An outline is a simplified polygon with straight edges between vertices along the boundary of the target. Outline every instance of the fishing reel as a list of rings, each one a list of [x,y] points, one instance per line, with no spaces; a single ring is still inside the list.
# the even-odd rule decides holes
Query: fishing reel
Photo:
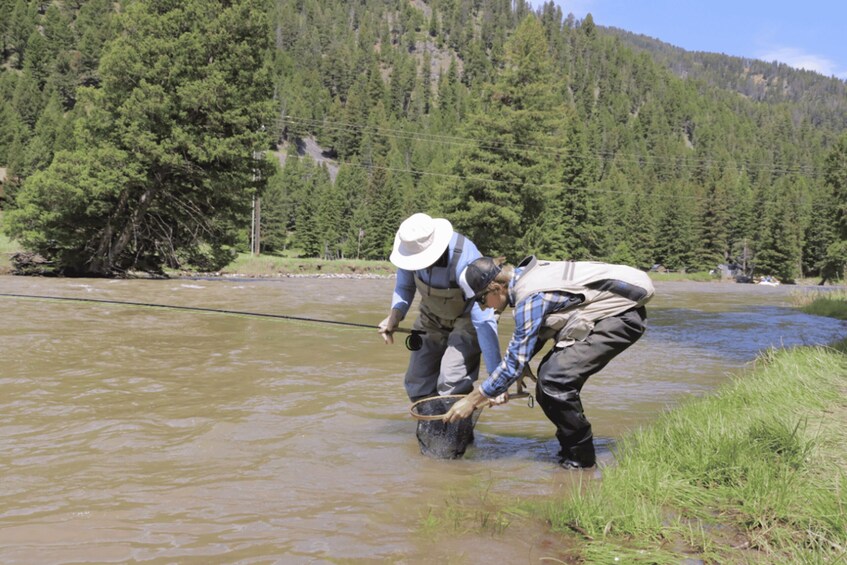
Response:
[[[410,330],[410,334],[406,337],[405,344],[406,348],[411,351],[417,351],[421,349],[423,344],[423,340],[422,335],[425,335],[426,332],[421,330]]]

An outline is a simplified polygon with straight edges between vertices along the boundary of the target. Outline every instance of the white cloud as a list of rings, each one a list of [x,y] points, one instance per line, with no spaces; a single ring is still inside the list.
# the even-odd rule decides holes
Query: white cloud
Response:
[[[825,57],[813,54],[807,53],[799,49],[788,47],[772,49],[757,56],[757,58],[768,62],[773,61],[778,61],[795,68],[814,71],[826,76],[837,76],[842,79],[847,78],[847,71],[839,70],[836,63]]]

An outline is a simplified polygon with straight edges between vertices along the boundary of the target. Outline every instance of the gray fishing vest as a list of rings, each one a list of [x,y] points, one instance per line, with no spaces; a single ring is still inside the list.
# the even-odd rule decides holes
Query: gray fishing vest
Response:
[[[595,262],[540,261],[531,255],[518,266],[524,268],[513,284],[513,304],[517,305],[536,292],[562,291],[583,297],[583,301],[574,307],[553,313],[544,319],[539,337],[542,342],[554,337],[558,346],[563,347],[585,339],[599,320],[617,315],[645,304],[652,298],[655,290],[648,274],[632,267]]]
[[[456,274],[457,265],[462,252],[465,238],[462,234],[457,234],[457,239],[452,258],[447,267],[430,267],[430,284],[424,283],[417,271],[415,275],[415,284],[421,299],[419,307],[422,313],[435,316],[445,321],[451,321],[457,319],[464,313],[467,303],[457,281]]]

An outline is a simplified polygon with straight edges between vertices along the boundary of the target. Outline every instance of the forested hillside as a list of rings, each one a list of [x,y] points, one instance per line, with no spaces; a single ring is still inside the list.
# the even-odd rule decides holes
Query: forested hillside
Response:
[[[387,258],[399,221],[417,210],[447,217],[486,253],[516,260],[532,252],[551,258],[595,259],[687,270],[707,269],[735,260],[784,279],[838,274],[847,258],[847,145],[843,81],[780,68],[769,76],[767,63],[743,62],[721,55],[691,54],[596,25],[590,16],[578,22],[551,3],[534,12],[522,0],[245,0],[223,3],[204,0],[133,2],[0,0],[3,72],[0,76],[0,165],[9,168],[4,198],[9,233],[23,244],[56,260],[68,273],[113,274],[129,269],[222,264],[234,248],[247,250],[253,198],[260,202],[262,253],[296,249],[305,256]],[[313,159],[315,143],[324,150],[320,164]]]
[[[836,135],[847,127],[847,83],[835,77],[826,77],[815,72],[793,68],[785,64],[773,61],[769,62],[752,59],[705,52],[690,52],[649,37],[614,28],[603,28],[604,32],[618,36],[625,45],[650,53],[653,58],[670,69],[678,76],[702,81],[716,87],[734,91],[752,100],[771,103],[792,102],[796,120],[801,118]]]

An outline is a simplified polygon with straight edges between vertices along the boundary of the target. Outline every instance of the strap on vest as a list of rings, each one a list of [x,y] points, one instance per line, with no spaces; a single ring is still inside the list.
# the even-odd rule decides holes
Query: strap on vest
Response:
[[[456,271],[459,259],[462,253],[465,237],[461,234],[457,234],[457,242],[454,250],[452,259],[449,265],[449,283],[450,287],[458,287]]]

